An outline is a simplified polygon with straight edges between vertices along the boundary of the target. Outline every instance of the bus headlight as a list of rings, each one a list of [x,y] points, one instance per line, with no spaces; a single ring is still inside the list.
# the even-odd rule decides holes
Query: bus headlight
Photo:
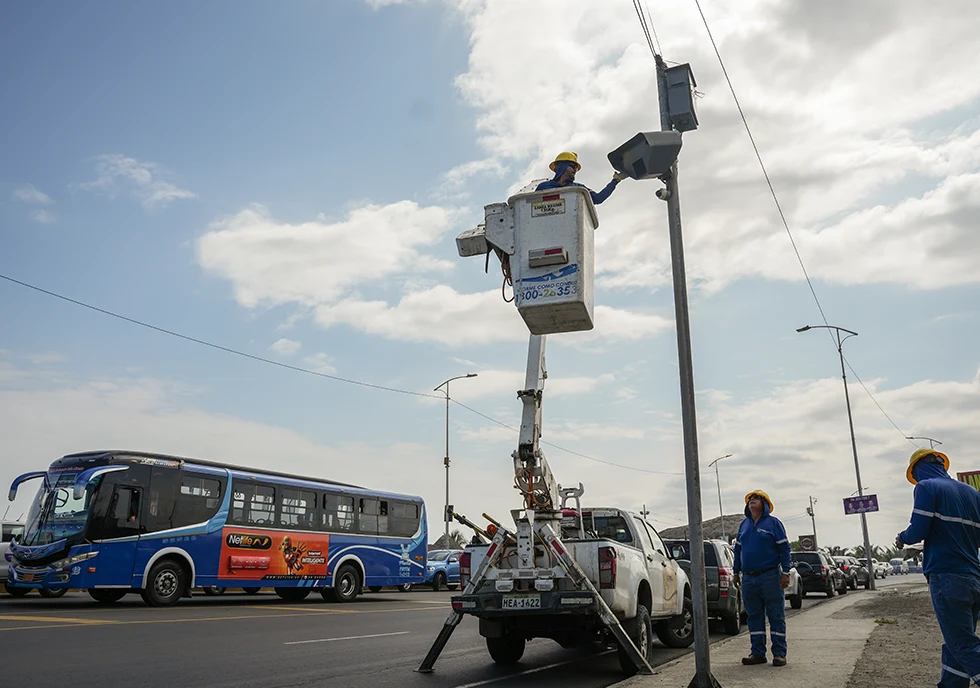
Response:
[[[95,557],[98,553],[97,551],[94,551],[71,556],[54,562],[50,565],[55,568],[66,568]]]

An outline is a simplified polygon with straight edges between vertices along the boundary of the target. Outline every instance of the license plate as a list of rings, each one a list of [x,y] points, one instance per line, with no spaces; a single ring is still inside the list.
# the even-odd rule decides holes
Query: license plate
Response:
[[[507,609],[541,609],[541,598],[539,594],[531,594],[529,595],[504,595],[502,601],[502,608]]]

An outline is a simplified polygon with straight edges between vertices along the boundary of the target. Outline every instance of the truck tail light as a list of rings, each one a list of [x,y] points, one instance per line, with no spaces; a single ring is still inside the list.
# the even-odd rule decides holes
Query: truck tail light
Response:
[[[611,589],[615,588],[617,572],[617,562],[615,549],[611,547],[602,547],[598,549],[600,589]]]
[[[468,583],[468,580],[471,574],[471,552],[463,552],[460,556],[459,560],[460,578],[460,584],[461,588],[465,588]]]
[[[731,572],[726,567],[718,567],[720,596],[727,596],[730,588],[732,579]]]

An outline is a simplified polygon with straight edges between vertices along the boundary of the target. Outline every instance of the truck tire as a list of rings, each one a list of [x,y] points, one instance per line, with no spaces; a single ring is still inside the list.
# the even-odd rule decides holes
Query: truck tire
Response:
[[[687,648],[694,642],[693,627],[693,605],[690,597],[685,596],[682,614],[660,622],[657,626],[657,636],[667,646],[673,648]]]
[[[520,661],[525,651],[526,641],[524,636],[512,633],[505,633],[499,637],[487,637],[486,641],[488,652],[495,663],[506,665],[514,664]]]
[[[790,604],[792,609],[801,609],[803,600],[802,595],[798,593],[799,594],[791,595],[789,597]]]
[[[651,650],[651,625],[649,612],[643,604],[638,604],[636,616],[622,623],[623,629],[643,657],[649,662]],[[638,672],[638,668],[629,654],[621,644],[617,652],[621,670],[626,676],[633,676]]]
[[[831,598],[835,596],[837,592],[832,581],[828,581],[828,586],[825,591],[827,598]]]
[[[103,604],[112,604],[121,600],[129,591],[124,589],[104,589],[92,588],[87,590],[88,594],[97,602]]]

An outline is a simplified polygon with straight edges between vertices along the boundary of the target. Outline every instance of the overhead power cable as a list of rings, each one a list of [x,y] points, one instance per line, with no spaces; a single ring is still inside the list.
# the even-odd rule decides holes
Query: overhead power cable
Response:
[[[430,393],[417,392],[350,379],[288,364],[187,335],[140,320],[133,318],[36,286],[0,273],[0,279],[83,308],[170,336],[248,359],[302,373],[358,386],[401,394],[443,400],[443,396]],[[680,475],[680,473],[668,473],[648,470],[610,462],[590,456],[547,442],[542,442],[562,451],[592,461],[620,468],[647,473],[665,475]],[[518,432],[516,429],[453,399],[452,401],[469,411],[498,425]]]
[[[695,2],[713,49],[731,93],[745,130],[763,174],[771,196],[775,205],[779,216],[805,278],[810,292],[825,326],[829,326],[829,322],[808,272],[769,175],[761,154],[739,100],[730,77],[699,0]],[[868,388],[861,381],[861,386],[886,418],[901,434],[903,439],[907,439],[907,435],[893,420],[886,412]],[[855,377],[860,380],[850,363],[846,363]],[[836,345],[832,332],[828,328],[827,332]]]

